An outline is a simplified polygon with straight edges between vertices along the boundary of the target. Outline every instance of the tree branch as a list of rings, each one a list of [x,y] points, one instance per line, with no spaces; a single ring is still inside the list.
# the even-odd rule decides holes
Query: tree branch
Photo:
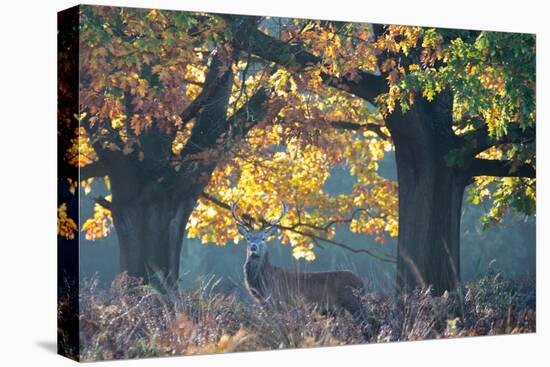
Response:
[[[282,230],[287,230],[310,238],[313,240],[318,240],[335,246],[340,247],[348,251],[355,253],[365,253],[383,262],[395,263],[398,261],[393,257],[386,254],[380,255],[369,249],[360,248],[358,249],[344,243],[340,242],[320,236],[311,233],[289,228],[281,225],[275,226]]]
[[[367,212],[367,215],[371,217],[376,217],[369,212],[367,208],[358,208],[354,210],[349,218],[337,219],[333,220],[329,222],[324,226],[320,226],[308,223],[304,223],[299,220],[298,222],[291,226],[285,229],[293,230],[299,227],[306,227],[315,230],[326,232],[334,225],[339,224],[347,223],[351,223],[357,214],[363,211]]]
[[[94,198],[94,200],[95,202],[103,207],[108,210],[112,210],[112,202],[108,201],[105,197],[98,197]]]
[[[227,124],[230,126],[237,127],[237,126],[241,128],[241,136],[246,136],[249,130],[259,122],[267,115],[268,111],[266,104],[268,100],[268,94],[266,90],[262,88],[252,95],[246,103],[238,110],[234,112],[234,114],[227,119]]]
[[[474,156],[488,149],[493,146],[498,146],[504,144],[511,144],[509,143],[520,144],[531,143],[535,141],[535,129],[534,127],[523,130],[521,128],[514,126],[509,126],[507,134],[499,139],[495,139],[490,136],[486,126],[484,123],[480,123],[482,127],[460,136],[464,140],[467,147],[469,147],[467,153]]]
[[[288,227],[280,225],[276,225],[277,228],[299,234],[310,238],[314,241],[321,241],[345,249],[354,253],[365,253],[383,262],[396,263],[396,259],[386,254],[380,255],[371,250],[362,248],[358,249],[346,244],[314,234],[315,233],[306,232],[296,229],[295,226]],[[230,205],[227,204],[213,196],[203,192],[200,196],[218,206],[227,210],[231,210]],[[247,214],[243,214],[242,218],[248,221],[254,221],[254,218]],[[258,220],[263,224],[269,224],[269,222],[262,217]],[[336,223],[339,221],[335,221],[331,225]]]
[[[281,41],[269,36],[258,30],[256,26],[252,27],[241,27],[233,30],[234,44],[240,49],[251,53],[267,61],[270,61],[289,69],[293,71],[303,70],[308,67],[323,63],[322,59],[312,54],[299,45],[294,45]],[[321,73],[321,78],[329,85],[353,94],[368,101],[373,102],[376,97],[387,89],[387,84],[382,75],[377,75],[360,70],[357,70],[358,81],[353,80],[346,77],[337,78],[325,73]]]
[[[197,113],[202,108],[201,113],[197,116],[197,120],[191,132],[191,135],[182,151],[182,156],[189,154],[193,154],[210,149],[216,146],[218,137],[225,131],[225,116],[233,79],[233,73],[231,69],[231,65],[234,60],[234,55],[229,55],[222,51],[222,48],[217,48],[212,53],[205,79],[205,87],[201,93],[186,110],[191,109],[193,114]],[[182,116],[186,118],[190,116]]]
[[[513,162],[509,160],[496,160],[478,159],[474,159],[470,167],[470,172],[472,176],[484,176],[507,177],[517,177],[536,178],[536,171],[533,166],[526,164],[522,164],[516,167]]]
[[[180,118],[181,118],[184,124],[194,118],[198,112],[205,104],[210,98],[219,86],[220,79],[211,77],[206,82],[202,84],[202,89],[198,96],[194,99],[192,103],[188,105],[186,109],[180,114]],[[211,65],[215,63],[212,61]]]
[[[203,89],[200,94],[180,116],[185,123],[202,109],[193,128],[190,136],[182,152],[182,156],[195,153],[214,148],[219,144],[218,139],[229,130],[230,122],[245,117],[250,121],[250,105],[258,106],[257,112],[260,116],[259,106],[267,99],[264,91],[260,91],[249,100],[241,110],[237,111],[231,119],[226,119],[227,105],[233,81],[232,63],[235,61],[237,53],[233,50],[228,52],[220,46],[212,52],[209,62]],[[232,29],[248,29],[257,27],[257,17],[230,17],[224,16]]]
[[[95,161],[81,168],[80,169],[80,180],[87,180],[91,178],[99,177],[103,177],[108,175],[105,167],[100,161]]]
[[[350,122],[340,121],[331,121],[330,124],[332,128],[344,130],[358,131],[363,129],[370,130],[376,133],[380,139],[386,140],[390,139],[390,136],[383,132],[382,127],[384,126],[378,124],[370,123],[362,124]]]

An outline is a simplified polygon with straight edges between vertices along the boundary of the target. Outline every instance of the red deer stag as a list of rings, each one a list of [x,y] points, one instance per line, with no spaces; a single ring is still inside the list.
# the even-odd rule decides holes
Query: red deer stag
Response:
[[[275,266],[270,263],[267,242],[268,238],[276,232],[277,226],[285,215],[287,210],[286,205],[282,202],[282,212],[279,218],[273,222],[265,222],[259,230],[255,230],[251,219],[243,220],[236,213],[237,200],[231,207],[231,212],[237,224],[239,232],[243,235],[247,243],[246,260],[244,266],[244,273],[245,285],[251,296],[264,305],[268,304],[275,305],[288,304],[295,301],[301,301],[318,306],[320,310],[330,312],[345,309],[357,319],[363,320],[362,316],[361,297],[364,291],[363,281],[351,271],[300,272]]]

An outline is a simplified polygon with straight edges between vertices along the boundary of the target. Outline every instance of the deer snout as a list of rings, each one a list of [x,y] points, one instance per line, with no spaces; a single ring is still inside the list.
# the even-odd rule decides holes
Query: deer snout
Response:
[[[258,250],[258,246],[255,244],[251,244],[250,247],[250,252],[252,253],[256,253]]]

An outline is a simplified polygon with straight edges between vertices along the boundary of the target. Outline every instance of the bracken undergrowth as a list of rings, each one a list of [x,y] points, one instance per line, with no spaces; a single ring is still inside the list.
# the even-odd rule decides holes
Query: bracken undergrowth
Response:
[[[334,314],[320,314],[314,305],[301,304],[274,309],[266,309],[256,303],[214,291],[216,287],[210,281],[195,290],[158,290],[124,273],[119,275],[107,290],[98,289],[98,278],[91,278],[80,284],[80,358],[84,361],[261,350],[344,345],[366,343],[432,339],[468,336],[526,333],[536,331],[536,317],[534,280],[512,281],[492,271],[477,282],[465,284],[456,291],[436,297],[430,288],[419,289],[400,297],[385,296],[369,292],[363,298],[364,322],[358,322],[345,312]]]

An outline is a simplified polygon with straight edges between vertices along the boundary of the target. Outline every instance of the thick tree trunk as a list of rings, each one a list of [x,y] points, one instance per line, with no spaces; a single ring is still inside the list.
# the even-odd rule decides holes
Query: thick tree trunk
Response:
[[[462,200],[465,184],[462,175],[447,167],[443,167],[435,162],[423,162],[424,167],[416,167],[405,160],[398,158],[399,207],[400,231],[398,241],[398,286],[400,291],[406,292],[418,286],[432,286],[435,294],[440,295],[446,290],[453,290],[460,279],[460,244],[459,240]]]
[[[266,92],[258,92],[228,120],[226,115],[234,78],[231,65],[236,61],[236,52],[230,47],[217,47],[211,54],[208,61],[208,67],[202,91],[193,103],[189,105],[180,117],[184,121],[196,119],[186,144],[180,155],[181,163],[175,171],[173,164],[172,144],[175,132],[157,128],[157,124],[140,134],[141,158],[137,152],[124,154],[117,150],[105,149],[99,139],[93,144],[100,161],[104,175],[108,175],[111,183],[112,203],[104,203],[111,211],[114,225],[118,238],[120,253],[120,270],[128,272],[130,276],[141,277],[147,282],[160,282],[169,286],[175,285],[179,277],[180,254],[187,222],[199,196],[205,189],[225,147],[225,140],[230,128],[230,122],[248,122],[247,130],[265,116]],[[250,119],[248,115],[254,115],[257,119]]]
[[[434,294],[439,295],[446,290],[453,290],[460,279],[460,244],[459,240],[462,203],[464,190],[467,182],[467,176],[461,167],[449,167],[445,158],[448,152],[455,147],[452,133],[444,133],[443,120],[450,117],[438,110],[425,110],[419,102],[419,107],[404,115],[396,115],[389,123],[395,144],[399,192],[399,228],[398,247],[397,284],[399,292],[407,292],[417,287],[433,286]]]
[[[135,204],[120,205],[114,208],[112,212],[114,225],[118,238],[120,253],[120,271],[126,271],[132,276],[143,278],[146,282],[156,284],[175,285],[179,277],[179,271],[180,255],[186,224],[196,201],[192,196],[176,202],[167,194],[145,202],[139,201]]]

